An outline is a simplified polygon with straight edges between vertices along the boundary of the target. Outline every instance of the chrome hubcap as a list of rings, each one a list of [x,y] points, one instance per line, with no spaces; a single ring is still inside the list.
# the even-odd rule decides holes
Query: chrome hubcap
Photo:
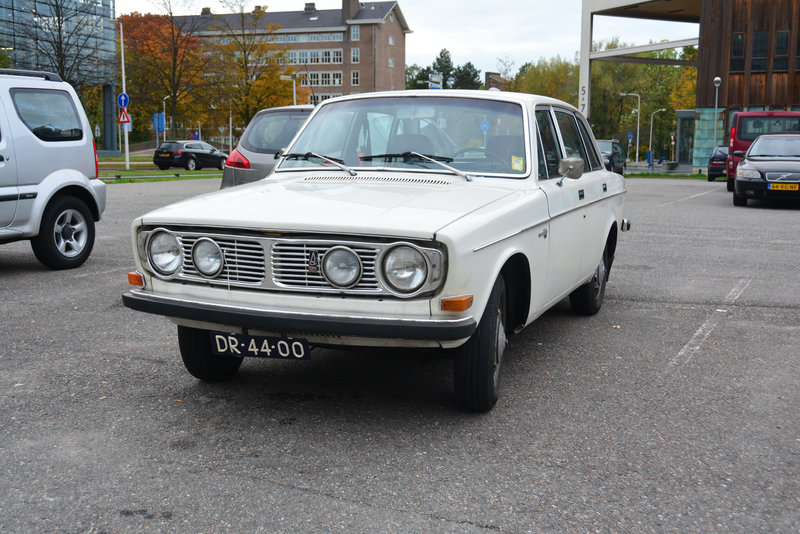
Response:
[[[88,230],[86,220],[82,214],[78,211],[73,209],[68,209],[61,213],[56,220],[54,227],[54,238],[56,247],[63,256],[68,257],[74,257],[80,254],[85,247],[88,237]]]

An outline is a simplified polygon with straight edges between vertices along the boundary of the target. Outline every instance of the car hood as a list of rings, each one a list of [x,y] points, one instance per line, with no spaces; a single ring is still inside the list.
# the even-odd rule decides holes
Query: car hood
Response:
[[[246,185],[223,190],[186,200],[159,209],[142,216],[142,225],[158,225],[188,224],[222,228],[264,229],[277,231],[367,234],[429,239],[440,229],[456,220],[513,192],[506,179],[480,178],[468,183],[457,175],[363,172],[353,177],[343,173],[303,173],[292,177],[275,176]]]
[[[745,160],[747,166],[754,167],[763,172],[782,172],[795,173],[800,172],[800,158],[793,158],[775,159],[771,158],[765,159],[751,159],[749,158]]]

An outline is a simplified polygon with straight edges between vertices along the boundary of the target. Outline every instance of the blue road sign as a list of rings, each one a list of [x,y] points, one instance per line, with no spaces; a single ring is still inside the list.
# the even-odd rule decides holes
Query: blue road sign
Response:
[[[633,133],[631,132],[628,133],[628,138],[629,142],[632,141],[633,137]]]
[[[127,108],[130,101],[128,94],[123,92],[118,95],[117,102],[119,107],[123,108]]]

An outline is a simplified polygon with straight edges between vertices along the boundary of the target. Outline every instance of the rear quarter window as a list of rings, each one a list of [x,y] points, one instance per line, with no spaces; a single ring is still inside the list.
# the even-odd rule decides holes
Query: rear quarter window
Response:
[[[71,96],[67,91],[47,89],[16,88],[10,91],[15,108],[20,119],[32,133],[41,140],[50,142],[69,141],[79,140],[83,138],[83,132],[79,115]]]

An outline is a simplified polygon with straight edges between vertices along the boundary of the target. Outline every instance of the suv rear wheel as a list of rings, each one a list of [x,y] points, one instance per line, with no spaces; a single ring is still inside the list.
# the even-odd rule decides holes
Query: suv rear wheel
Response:
[[[45,210],[42,218],[38,235],[31,239],[32,249],[38,260],[47,267],[58,270],[76,268],[83,264],[91,253],[95,238],[95,230],[93,217],[87,205],[81,200],[72,196],[61,196],[52,200]]]
[[[192,171],[197,169],[200,167],[198,167],[195,159],[193,158],[189,158],[186,163],[185,166],[186,170]]]

